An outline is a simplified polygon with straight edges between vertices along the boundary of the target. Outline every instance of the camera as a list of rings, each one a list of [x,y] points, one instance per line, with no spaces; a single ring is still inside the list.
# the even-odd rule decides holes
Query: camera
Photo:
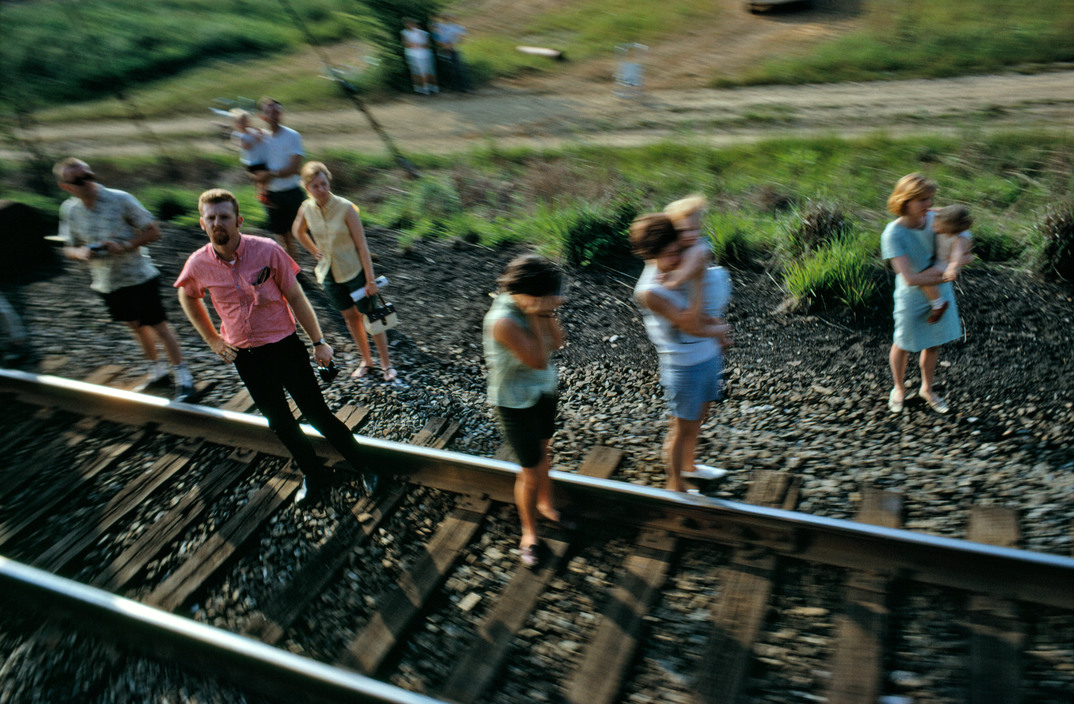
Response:
[[[317,371],[323,383],[329,384],[339,375],[339,369],[335,366],[334,361],[330,361],[327,366],[319,366]]]

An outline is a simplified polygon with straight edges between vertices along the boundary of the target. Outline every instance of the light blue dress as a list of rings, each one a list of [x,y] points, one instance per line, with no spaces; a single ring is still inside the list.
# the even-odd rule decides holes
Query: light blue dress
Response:
[[[932,306],[920,287],[907,285],[902,275],[897,275],[894,296],[894,344],[905,351],[916,352],[941,345],[959,338],[962,334],[961,325],[952,282],[939,284],[939,293],[950,305],[938,323],[930,325],[926,320]],[[919,272],[928,268],[933,261],[935,245],[935,235],[932,228],[933,212],[928,212],[924,229],[907,228],[892,220],[882,233],[881,244],[882,257],[886,260],[906,255],[914,272]]]

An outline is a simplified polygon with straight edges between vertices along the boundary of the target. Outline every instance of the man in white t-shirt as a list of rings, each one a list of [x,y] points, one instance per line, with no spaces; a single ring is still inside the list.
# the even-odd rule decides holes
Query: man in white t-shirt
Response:
[[[251,178],[264,186],[266,199],[265,206],[269,221],[269,230],[281,240],[286,251],[294,259],[298,253],[291,233],[293,223],[300,207],[306,196],[300,184],[300,172],[304,155],[302,139],[298,132],[281,124],[283,109],[279,102],[265,95],[258,102],[259,115],[268,127],[261,140],[260,153],[264,161],[264,170],[251,173]]]
[[[412,18],[407,17],[403,19],[405,27],[401,34],[404,51],[411,75],[414,91],[423,94],[435,94],[439,92],[435,74],[429,33],[419,28],[417,22]]]
[[[159,359],[156,343],[159,339],[172,366],[176,401],[186,401],[194,392],[193,379],[184,361],[178,340],[168,323],[159,292],[159,272],[143,247],[160,238],[161,233],[151,214],[129,193],[101,186],[89,166],[80,159],[70,157],[55,163],[53,171],[60,189],[72,195],[61,205],[59,235],[66,242],[62,252],[67,258],[87,263],[92,279],[91,288],[100,295],[112,318],[127,325],[138,342],[150,365],[139,391],[166,377],[169,370],[167,363]]]

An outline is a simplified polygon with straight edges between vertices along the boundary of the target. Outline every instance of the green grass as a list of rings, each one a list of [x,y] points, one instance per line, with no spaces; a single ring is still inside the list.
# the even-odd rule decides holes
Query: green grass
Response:
[[[108,96],[117,88],[156,83],[220,59],[270,55],[293,50],[305,41],[300,29],[288,17],[280,3],[239,0],[58,0],[3,5],[4,38],[2,67],[4,76],[20,76],[19,83],[7,83],[3,99],[36,106]],[[319,41],[335,41],[347,36],[348,23],[334,0],[290,0]]]
[[[921,170],[940,184],[935,204],[966,203],[973,213],[978,256],[985,262],[1025,266],[1042,244],[1037,226],[1048,209],[1074,192],[1074,137],[1049,132],[1017,132],[1008,134],[902,138],[879,135],[862,139],[784,139],[727,148],[712,148],[677,141],[630,149],[575,147],[558,150],[504,149],[491,142],[467,155],[449,157],[417,155],[413,158],[425,177],[416,181],[404,179],[389,158],[340,151],[319,155],[334,173],[334,190],[359,204],[365,223],[399,230],[403,245],[419,237],[459,238],[493,247],[504,242],[528,242],[552,257],[620,266],[626,225],[633,213],[657,210],[684,194],[700,192],[711,202],[704,223],[718,260],[736,266],[767,266],[800,299],[822,305],[864,306],[875,290],[869,287],[879,263],[879,234],[891,217],[885,210],[886,199],[899,176]],[[251,226],[260,224],[264,216],[252,190],[227,155],[187,157],[176,179],[148,158],[93,162],[104,183],[132,191],[153,211],[168,197],[192,209],[176,223],[194,225],[192,210],[198,193],[209,183],[234,189]],[[812,204],[829,203],[845,215],[848,231],[807,251],[788,245],[788,237]],[[22,165],[0,164],[0,197],[24,200]],[[63,197],[58,191],[54,198],[38,197],[31,204],[53,211]]]
[[[716,76],[715,85],[776,83],[785,84],[861,81],[894,78],[930,78],[994,72],[1007,67],[1073,61],[1074,53],[1074,3],[1064,0],[1030,2],[1023,0],[875,0],[861,5],[866,18],[861,29],[822,43],[798,56],[776,57],[739,76]]]

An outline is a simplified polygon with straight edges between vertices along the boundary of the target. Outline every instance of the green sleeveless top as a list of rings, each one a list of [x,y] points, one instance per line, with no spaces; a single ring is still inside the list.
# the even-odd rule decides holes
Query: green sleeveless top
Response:
[[[523,363],[505,346],[496,341],[493,336],[493,327],[501,318],[510,318],[524,330],[531,332],[526,316],[517,306],[510,294],[501,293],[496,298],[484,319],[483,330],[483,342],[486,365],[488,369],[488,399],[491,404],[509,408],[528,408],[536,404],[543,395],[554,395],[557,385],[557,371],[550,358],[545,369],[535,369]]]

